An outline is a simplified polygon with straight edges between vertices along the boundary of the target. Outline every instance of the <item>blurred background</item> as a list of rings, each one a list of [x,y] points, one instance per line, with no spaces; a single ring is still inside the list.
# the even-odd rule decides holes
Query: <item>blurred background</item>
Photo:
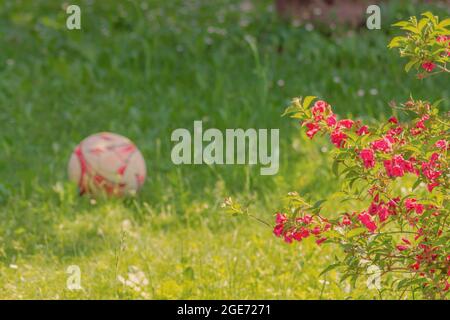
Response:
[[[226,216],[219,207],[224,197],[230,195],[248,203],[255,214],[270,222],[282,203],[280,199],[287,191],[297,191],[313,201],[325,198],[339,187],[329,169],[329,143],[325,139],[313,144],[305,138],[296,122],[279,116],[294,96],[315,95],[327,100],[341,117],[352,116],[370,123],[389,118],[389,101],[403,102],[410,96],[431,101],[449,98],[449,80],[439,77],[420,81],[403,71],[404,61],[387,44],[396,31],[391,27],[392,23],[429,10],[442,18],[450,14],[449,1],[376,1],[381,7],[381,30],[368,30],[365,26],[367,1],[222,0],[118,1],[4,1],[0,3],[0,189],[0,298],[210,298],[288,298],[367,298],[374,294],[328,278],[319,277],[320,272],[333,257],[335,248],[318,248],[313,244],[287,246],[272,236],[271,230],[252,222]],[[142,193],[134,199],[94,200],[77,195],[76,187],[68,183],[66,168],[72,150],[85,136],[102,131],[112,131],[129,137],[141,149],[147,162],[148,178]],[[174,166],[170,160],[171,132],[178,127],[192,131],[193,120],[203,120],[203,128],[280,128],[280,172],[275,176],[260,176],[257,166]],[[82,269],[83,290],[71,291],[66,288],[66,268],[74,263]],[[65,9],[71,3],[81,7],[81,30],[67,30]],[[137,274],[146,278],[134,287],[120,281]],[[330,215],[337,206],[329,201]]]

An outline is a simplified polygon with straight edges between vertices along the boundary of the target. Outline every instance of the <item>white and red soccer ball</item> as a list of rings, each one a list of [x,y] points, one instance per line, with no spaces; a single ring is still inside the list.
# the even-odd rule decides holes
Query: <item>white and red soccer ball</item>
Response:
[[[90,136],[85,139],[76,147],[71,156],[68,167],[69,178],[78,184],[80,194],[100,195],[102,194],[115,196],[132,195],[136,193],[143,185],[146,177],[146,167],[144,159],[138,148],[127,138],[114,133],[102,132]]]

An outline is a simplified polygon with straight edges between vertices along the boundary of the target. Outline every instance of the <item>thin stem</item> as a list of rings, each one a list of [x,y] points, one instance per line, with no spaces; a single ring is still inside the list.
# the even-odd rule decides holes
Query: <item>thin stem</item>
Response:
[[[257,217],[250,214],[248,214],[249,217],[263,224],[272,229],[272,225],[271,225],[267,222]]]

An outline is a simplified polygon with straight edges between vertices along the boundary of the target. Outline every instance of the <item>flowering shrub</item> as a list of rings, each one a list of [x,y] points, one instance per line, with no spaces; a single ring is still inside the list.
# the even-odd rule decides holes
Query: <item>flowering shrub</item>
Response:
[[[289,193],[287,206],[276,214],[273,233],[288,243],[300,242],[304,239],[313,237],[318,245],[333,243],[343,248],[344,256],[326,268],[324,273],[338,267],[343,271],[342,280],[349,278],[355,282],[361,275],[367,275],[368,266],[375,266],[384,284],[390,284],[382,289],[398,292],[401,299],[407,291],[425,298],[445,298],[449,289],[450,264],[449,203],[449,122],[448,115],[439,115],[439,103],[410,99],[404,104],[391,106],[401,113],[409,114],[413,120],[402,123],[394,116],[377,127],[370,127],[357,120],[338,118],[329,103],[311,96],[303,98],[295,98],[284,113],[300,121],[308,138],[312,139],[319,135],[327,136],[335,147],[331,153],[334,159],[332,169],[334,174],[342,178],[341,194],[344,201],[352,200],[356,208],[348,212],[322,213],[322,200],[311,206],[296,192]],[[440,22],[427,12],[420,21],[415,18],[397,25],[410,32],[406,37],[397,37],[391,42],[390,47],[400,47],[401,54],[410,58],[407,69],[417,64],[429,72],[436,68],[443,72],[448,72],[446,65],[448,59],[450,32],[444,28],[450,24],[449,19]],[[227,198],[224,204],[233,214],[249,214],[240,205]]]
[[[401,21],[393,25],[409,32],[404,36],[398,36],[393,38],[389,44],[389,48],[400,48],[400,56],[410,58],[404,69],[408,72],[413,66],[417,69],[421,68],[425,71],[419,73],[417,77],[422,78],[432,74],[443,72],[450,72],[446,65],[450,60],[450,30],[446,27],[450,27],[450,18],[444,20],[439,22],[439,18],[429,12],[425,12],[419,21],[416,17],[412,17],[407,21]]]

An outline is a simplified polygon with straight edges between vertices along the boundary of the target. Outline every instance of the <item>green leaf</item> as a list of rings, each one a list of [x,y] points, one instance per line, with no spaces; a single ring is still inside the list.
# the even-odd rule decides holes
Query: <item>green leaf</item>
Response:
[[[348,185],[350,190],[351,190],[354,184],[359,178],[359,176],[354,178],[349,182],[349,183]]]
[[[420,32],[421,32],[424,27],[425,27],[428,22],[428,19],[424,18],[423,18],[419,21],[418,26],[419,27],[417,27]]]
[[[405,145],[402,149],[411,151],[417,153],[419,153],[419,155],[422,151],[417,147],[412,145]]]
[[[326,199],[323,199],[318,201],[313,205],[312,209],[319,208],[323,203],[327,201]]]
[[[303,114],[301,113],[303,112],[298,112],[290,116],[290,118],[298,119],[302,119],[305,118]]]
[[[326,267],[319,275],[319,277],[340,266],[342,264],[338,263],[333,263],[335,264],[332,264]]]
[[[359,172],[355,170],[351,170],[346,174],[345,179],[350,179],[359,177]]]
[[[412,281],[409,279],[402,279],[399,283],[398,281],[397,288],[398,289],[400,289],[408,285],[408,282]]]
[[[351,131],[349,131],[345,132],[345,133],[349,139],[350,139],[355,142],[358,142],[356,141],[360,138],[359,137],[356,133]]]
[[[329,230],[321,234],[325,237],[328,238],[332,239],[330,238],[340,238],[341,236],[341,234],[334,230]]]
[[[436,108],[437,107],[444,101],[446,100],[444,99],[440,99],[436,101],[432,104],[432,108]]]
[[[189,266],[190,267],[185,268],[183,272],[183,276],[188,279],[190,280],[194,280],[195,277],[194,270],[193,268]]]
[[[425,237],[423,236],[421,236],[416,239],[412,241],[413,245],[416,246],[420,243],[422,242]]]
[[[308,108],[311,103],[315,98],[316,100],[316,96],[307,96],[303,101],[303,108]]]
[[[440,22],[437,26],[437,28],[444,28],[448,26],[450,26],[450,18],[448,18]]]
[[[335,160],[332,165],[332,170],[333,174],[337,177],[339,177],[339,166],[340,162],[339,160]]]
[[[419,61],[416,59],[412,59],[412,60],[408,62],[405,66],[405,71],[407,72],[411,71],[409,70]]]
[[[416,180],[412,187],[413,192],[419,185],[420,185],[421,181],[420,177],[419,179]]]
[[[288,107],[287,107],[282,115],[283,116],[284,116],[291,113],[298,112],[300,109],[297,107],[293,105],[292,105]]]
[[[399,36],[397,36],[393,38],[390,42],[388,46],[389,48],[393,48],[398,47],[402,44],[400,43],[405,40],[405,37]]]
[[[404,30],[406,30],[412,32],[416,34],[419,34],[420,32],[418,28],[413,26],[405,26],[401,28]]]
[[[437,50],[436,50],[431,54],[434,56],[438,55],[442,52],[445,52],[449,49],[445,48],[441,48]]]
[[[392,26],[402,27],[406,26],[411,25],[411,23],[407,21],[400,21],[398,22],[393,24]]]
[[[436,22],[436,18],[430,11],[426,11],[428,12],[422,13],[422,16],[424,16],[428,18],[428,19],[432,21],[432,23],[436,25],[437,21]]]
[[[364,233],[367,232],[367,229],[362,227],[357,228],[353,229],[346,233],[346,237],[349,238],[351,238]]]

